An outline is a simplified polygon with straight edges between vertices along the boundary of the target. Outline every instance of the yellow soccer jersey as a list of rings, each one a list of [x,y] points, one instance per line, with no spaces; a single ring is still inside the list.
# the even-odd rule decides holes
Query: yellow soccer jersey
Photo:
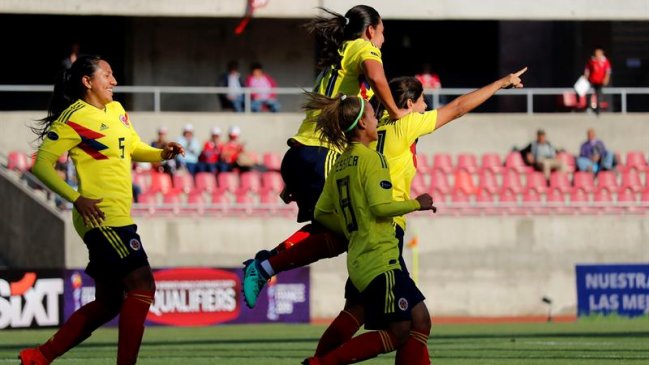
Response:
[[[435,130],[437,118],[437,111],[433,110],[423,113],[411,113],[396,121],[391,120],[385,112],[378,124],[378,140],[369,146],[384,155],[389,163],[391,180],[393,185],[393,196],[396,201],[410,200],[410,189],[412,181],[416,173],[415,157],[416,151],[416,142],[418,138],[431,133]],[[394,218],[395,222],[405,231],[406,227],[406,220],[404,215]]]
[[[351,282],[361,291],[378,275],[393,269],[400,269],[397,241],[391,217],[380,218],[374,215],[370,209],[372,206],[392,202],[392,192],[387,162],[383,156],[359,143],[354,143],[339,158],[330,172],[319,200],[316,205],[316,209],[325,212],[335,212],[345,234],[349,241],[347,261],[347,266]]]
[[[360,38],[358,39],[344,42],[339,52],[342,57],[340,65],[331,66],[323,70],[316,81],[313,91],[323,95],[332,97],[340,93],[347,95],[360,95],[367,101],[373,96],[373,92],[364,76],[361,66],[364,61],[369,60],[373,60],[382,63],[381,55],[381,51],[369,41]],[[297,134],[292,138],[304,145],[329,147],[320,142],[320,136],[315,131],[317,112],[309,112],[300,127]]]
[[[38,152],[36,167],[40,170],[35,172],[46,184],[68,200],[73,201],[80,195],[94,199],[103,199],[98,205],[107,218],[100,224],[106,226],[123,226],[133,224],[130,212],[132,201],[132,155],[138,161],[159,161],[161,150],[150,147],[141,141],[122,106],[117,102],[110,102],[103,111],[79,99],[65,110],[51,126]],[[39,164],[39,159],[49,164],[67,151],[75,166],[79,183],[78,193],[65,184],[62,185],[44,173],[44,164]],[[74,226],[81,237],[93,227],[86,227],[82,218],[75,209],[73,213]]]

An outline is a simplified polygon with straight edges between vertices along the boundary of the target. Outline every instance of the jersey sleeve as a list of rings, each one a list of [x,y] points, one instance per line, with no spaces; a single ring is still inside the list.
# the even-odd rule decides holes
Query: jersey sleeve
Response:
[[[392,184],[389,172],[387,161],[383,155],[377,152],[373,152],[372,154],[368,154],[368,158],[364,165],[363,175],[364,191],[367,198],[368,206],[372,206],[390,202],[392,201]]]
[[[362,63],[363,62],[369,60],[378,61],[376,62],[382,63],[382,58],[381,51],[370,42],[369,41],[365,41],[359,51],[358,56],[358,61]]]
[[[408,141],[408,146],[415,142],[418,138],[431,133],[435,130],[437,122],[437,110],[432,110],[422,113],[418,113],[414,112],[407,115],[405,120],[401,120],[396,124],[403,129],[403,134]]]
[[[56,172],[54,165],[60,156],[67,151],[73,148],[81,142],[79,135],[70,127],[64,123],[59,122],[55,122],[51,127],[38,150],[35,163],[32,169],[33,174],[49,188],[67,200],[73,202],[78,198],[80,194],[66,183]]]
[[[331,178],[326,180],[325,186],[316,204],[314,214],[314,218],[319,222],[332,231],[339,233],[343,233],[343,230],[340,224],[340,221],[335,213],[334,197],[331,192],[332,188]]]

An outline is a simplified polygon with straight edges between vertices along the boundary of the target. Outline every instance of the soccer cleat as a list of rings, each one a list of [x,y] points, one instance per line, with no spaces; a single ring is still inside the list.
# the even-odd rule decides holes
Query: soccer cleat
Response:
[[[21,351],[20,352],[18,357],[21,361],[21,365],[49,365],[50,363],[44,356],[38,348],[29,348]]]
[[[262,261],[266,260],[271,257],[272,253],[270,251],[266,250],[261,250],[256,253],[255,258],[258,262],[262,262]]]
[[[267,282],[269,280],[263,276],[262,270],[258,261],[254,259],[251,259],[244,262],[243,294],[247,306],[252,309],[256,304],[260,292]]]
[[[321,364],[318,358],[316,357],[309,357],[302,362],[302,365],[321,365]]]

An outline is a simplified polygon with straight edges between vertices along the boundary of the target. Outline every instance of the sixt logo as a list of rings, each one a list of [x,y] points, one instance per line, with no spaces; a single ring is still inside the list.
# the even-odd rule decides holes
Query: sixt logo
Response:
[[[20,280],[11,282],[0,278],[0,329],[9,328],[20,328],[31,327],[34,322],[36,326],[54,326],[59,324],[59,299],[61,294],[63,294],[63,280],[59,278],[45,278],[39,279],[36,273],[32,272],[26,272]]]

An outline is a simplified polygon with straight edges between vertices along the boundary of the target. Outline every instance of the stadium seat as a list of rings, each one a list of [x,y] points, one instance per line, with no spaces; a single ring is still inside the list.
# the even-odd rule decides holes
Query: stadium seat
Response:
[[[596,179],[597,179],[596,190],[606,189],[610,192],[614,192],[619,190],[619,185],[617,181],[617,176],[615,172],[611,171],[602,171],[597,174]]]
[[[267,191],[261,191],[259,195],[261,205],[262,204],[280,204],[282,203],[280,198],[279,197],[276,192],[269,190],[265,190]]]
[[[425,178],[424,174],[418,173],[414,176],[414,177],[411,184],[411,195],[413,196],[417,196],[421,194],[426,193],[428,190],[428,185]]]
[[[155,193],[159,192],[163,194],[167,194],[173,190],[173,186],[171,176],[165,173],[155,172],[151,172],[150,176],[151,180],[151,184],[149,190],[151,192]]]
[[[597,189],[593,195],[593,201],[595,204],[598,212],[617,213],[621,212],[621,208],[614,206],[614,200],[613,191],[605,187],[602,187]]]
[[[578,97],[576,93],[572,91],[567,91],[562,94],[561,101],[562,106],[568,109],[573,110],[582,110],[586,108],[586,100],[585,96]]]
[[[206,192],[211,193],[217,190],[216,178],[214,174],[209,172],[200,172],[195,175],[195,190],[198,192]]]
[[[138,197],[138,204],[146,204],[153,205],[157,204],[157,195],[153,193],[141,193]]]
[[[415,157],[416,165],[417,172],[426,174],[430,172],[432,170],[432,166],[430,161],[428,155],[421,153],[417,153]]]
[[[497,193],[499,189],[499,185],[497,179],[496,173],[491,169],[482,169],[479,174],[479,186],[478,184],[479,192],[484,191],[493,194]]]
[[[521,182],[519,173],[514,168],[510,168],[504,171],[502,184],[501,191],[507,190],[511,190],[515,193],[520,193],[524,190]]]
[[[203,205],[205,202],[205,200],[202,193],[194,192],[187,194],[187,204],[194,205]]]
[[[561,152],[557,153],[556,158],[563,163],[565,167],[567,172],[574,172],[576,169],[576,161],[575,156],[567,152]]]
[[[217,176],[218,190],[222,192],[229,192],[233,193],[237,190],[239,183],[239,179],[236,172],[220,172]]]
[[[504,169],[504,165],[501,158],[500,154],[496,153],[484,153],[481,158],[481,171],[487,170],[491,170],[495,173],[502,173]]]
[[[461,153],[457,155],[457,160],[456,169],[463,169],[467,170],[471,174],[477,173],[478,169],[477,158],[475,154],[469,153]]]
[[[170,191],[170,192],[163,194],[163,204],[172,204],[177,205],[182,203],[181,193],[173,191]]]
[[[503,188],[498,196],[499,200],[500,210],[507,214],[524,214],[525,212],[523,208],[519,205],[518,198],[518,193],[512,189],[508,188]]]
[[[448,181],[447,174],[443,171],[439,169],[434,169],[431,173],[431,180],[430,189],[431,191],[436,190],[444,195],[450,193],[451,187]]]
[[[191,174],[183,172],[178,172],[174,174],[172,179],[174,188],[175,190],[184,192],[185,193],[189,193],[195,189],[194,178]]]
[[[643,211],[647,208],[637,204],[638,201],[637,196],[638,194],[628,187],[619,191],[617,195],[617,201],[621,204],[623,209],[629,212],[638,213]],[[641,194],[641,198],[640,201],[642,202],[644,194]]]
[[[259,173],[255,171],[251,171],[247,172],[244,172],[239,175],[239,184],[236,190],[238,194],[239,193],[248,192],[256,193],[261,190],[261,178]]]
[[[592,192],[595,186],[594,181],[594,175],[590,172],[580,171],[576,171],[573,176],[573,184],[574,190],[581,189],[588,193]]]
[[[635,192],[640,192],[643,188],[641,179],[640,174],[636,169],[629,169],[622,172],[621,176],[622,174],[620,190],[626,189],[630,189]]]
[[[269,171],[262,173],[261,180],[262,184],[261,185],[261,192],[271,192],[278,193],[282,191],[284,186],[284,183],[280,173],[275,171]]]
[[[507,156],[505,160],[505,167],[509,169],[513,169],[515,171],[519,173],[525,173],[533,170],[531,166],[526,165],[519,151],[511,151]]]
[[[494,192],[487,191],[479,187],[476,195],[475,200],[479,207],[480,212],[484,214],[489,214],[489,215],[498,213],[498,208],[494,204],[495,196]]]
[[[534,188],[530,188],[525,191],[522,196],[522,201],[524,204],[524,211],[529,214],[546,214],[550,211],[545,205],[542,198],[542,192]]]
[[[453,192],[457,192],[459,190],[466,194],[473,194],[477,191],[471,174],[467,170],[463,169],[458,169],[454,175],[454,181]]]
[[[551,212],[562,214],[566,214],[570,212],[570,208],[566,207],[566,193],[560,189],[551,187],[546,193],[546,199],[547,205]]]
[[[133,171],[132,174],[132,183],[140,187],[141,190],[141,194],[145,194],[150,192],[150,185],[151,187],[150,178],[150,173],[139,172]]]
[[[560,171],[555,171],[551,173],[550,180],[550,189],[559,189],[563,194],[569,193],[572,189],[572,185],[568,176],[568,174]]]
[[[10,151],[7,157],[8,161],[7,162],[7,167],[9,170],[13,170],[21,172],[28,171],[31,167],[31,161],[28,155],[24,153],[17,151]]]
[[[440,170],[447,174],[451,173],[453,169],[453,164],[451,155],[447,153],[438,153],[433,155],[433,170]]]
[[[472,200],[472,195],[467,193],[461,189],[455,189],[451,195],[451,202],[462,206],[452,206],[454,213],[461,215],[470,215],[478,213],[479,209],[471,204]]]
[[[643,151],[629,151],[626,155],[625,170],[633,169],[637,169],[639,171],[648,171],[647,161]]]
[[[428,193],[433,197],[434,203],[443,203],[447,201],[448,196],[448,192],[445,192],[436,188],[431,188],[429,192]]]
[[[217,189],[218,190],[213,191],[211,195],[211,200],[212,204],[228,204],[229,202],[228,196],[224,192]]]
[[[589,193],[593,190],[588,191],[582,187],[578,187],[576,186],[570,194],[570,201],[573,211],[578,212],[585,213],[589,213],[594,212],[593,207],[589,205],[590,201],[590,197]]]
[[[235,196],[235,202],[238,204],[252,204],[254,201],[253,197],[251,196],[250,192],[245,192],[239,191]]]
[[[271,152],[267,152],[263,154],[263,165],[270,171],[279,171],[281,167],[281,163],[282,159],[279,153]]]
[[[536,171],[532,171],[527,174],[525,191],[528,192],[531,190],[535,190],[538,193],[544,193],[547,189],[547,182],[543,173]]]

